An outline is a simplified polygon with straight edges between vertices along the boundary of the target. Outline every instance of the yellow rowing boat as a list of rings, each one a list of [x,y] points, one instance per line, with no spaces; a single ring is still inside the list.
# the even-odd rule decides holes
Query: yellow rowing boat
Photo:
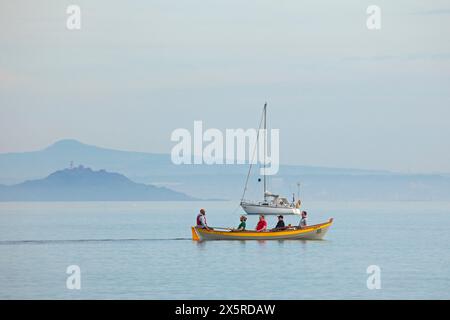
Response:
[[[192,240],[196,241],[211,240],[290,240],[294,239],[313,240],[319,240],[323,238],[333,222],[333,218],[330,218],[327,222],[319,224],[307,226],[302,228],[288,228],[284,230],[258,232],[254,230],[237,231],[235,230],[224,228],[212,228],[209,230],[197,227],[191,227],[192,233]]]

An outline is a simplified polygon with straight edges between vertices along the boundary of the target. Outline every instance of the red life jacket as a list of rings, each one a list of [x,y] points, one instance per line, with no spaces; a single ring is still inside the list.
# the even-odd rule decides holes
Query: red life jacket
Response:
[[[198,214],[196,220],[197,227],[198,226],[202,226],[201,219],[202,214]]]

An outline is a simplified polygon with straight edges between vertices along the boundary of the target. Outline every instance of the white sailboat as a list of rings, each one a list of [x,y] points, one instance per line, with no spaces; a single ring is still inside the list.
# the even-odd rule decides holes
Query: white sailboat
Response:
[[[252,163],[250,165],[243,193],[240,204],[244,211],[249,215],[300,215],[301,213],[300,206],[302,205],[300,200],[289,202],[286,197],[281,197],[280,195],[272,193],[267,190],[267,181],[265,168],[266,164],[266,159],[267,133],[267,103],[265,103],[263,110],[263,117],[264,131],[263,129],[264,137],[264,152],[263,175],[263,200],[259,201],[250,201],[245,199],[245,195],[247,188],[250,175],[252,168]],[[259,145],[257,141],[256,146]],[[260,138],[258,134],[258,139]]]

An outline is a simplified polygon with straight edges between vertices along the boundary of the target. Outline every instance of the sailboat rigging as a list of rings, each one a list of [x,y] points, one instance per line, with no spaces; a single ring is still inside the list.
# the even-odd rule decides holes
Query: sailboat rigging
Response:
[[[267,103],[265,103],[263,109],[262,117],[258,128],[257,139],[250,164],[244,188],[243,194],[241,198],[240,205],[247,214],[252,215],[260,214],[267,215],[300,215],[301,213],[300,208],[301,204],[300,200],[289,202],[286,197],[281,197],[277,194],[273,194],[267,190],[266,164],[267,150]],[[261,125],[263,125],[264,142],[263,145],[264,150],[263,169],[263,201],[250,201],[245,199],[245,195],[247,190],[249,180],[256,151],[260,137]],[[268,198],[272,198],[269,202]]]

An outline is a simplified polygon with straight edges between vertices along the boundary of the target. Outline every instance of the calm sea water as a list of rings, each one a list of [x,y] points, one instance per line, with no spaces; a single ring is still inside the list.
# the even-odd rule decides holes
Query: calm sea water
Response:
[[[194,203],[142,202],[91,202],[87,203],[0,203],[0,299],[7,299],[273,299],[450,299],[450,203],[424,202],[388,202],[340,203],[334,202],[308,203],[307,208],[310,215],[310,223],[318,223],[334,216],[335,222],[323,241],[215,241],[198,243],[191,241],[190,227],[200,206],[207,208],[208,224],[219,226],[238,225],[239,215],[235,203],[227,202]],[[81,290],[67,290],[66,285],[66,267],[75,264],[81,268]],[[366,283],[368,276],[366,270],[369,265],[378,265],[381,270],[381,290],[368,290]],[[286,217],[287,223],[298,223],[296,217]],[[250,227],[257,222],[252,216],[248,221]],[[269,218],[269,224],[275,225],[275,218]]]

